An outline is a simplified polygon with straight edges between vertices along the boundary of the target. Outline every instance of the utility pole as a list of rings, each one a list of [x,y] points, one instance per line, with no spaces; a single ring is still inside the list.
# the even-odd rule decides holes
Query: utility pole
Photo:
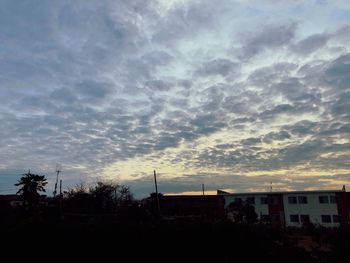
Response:
[[[63,219],[63,215],[62,204],[62,197],[63,199],[62,192],[62,180],[60,180],[60,187],[59,202],[59,209],[60,219]]]
[[[205,195],[204,186],[204,184],[202,184],[202,189],[203,197]]]
[[[156,176],[156,172],[154,169],[154,179],[156,192],[156,196],[157,208],[158,216],[160,216],[160,207],[159,200],[158,191],[157,180]]]
[[[61,171],[61,165],[57,164],[56,165],[56,180],[54,189],[53,194],[54,198],[56,195],[57,191],[57,187],[59,174]]]

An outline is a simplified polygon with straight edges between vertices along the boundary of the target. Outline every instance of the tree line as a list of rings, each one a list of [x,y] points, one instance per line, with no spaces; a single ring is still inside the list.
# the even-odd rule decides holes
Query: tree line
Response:
[[[69,188],[61,194],[54,197],[47,197],[39,193],[42,192],[46,192],[45,187],[47,183],[47,180],[44,175],[33,174],[28,170],[18,181],[15,185],[20,187],[17,193],[22,199],[22,208],[27,215],[37,215],[44,210],[57,214],[68,213],[103,214],[114,213],[124,214],[134,210],[139,207],[138,201],[134,199],[132,192],[128,186],[112,182],[104,182],[100,181],[88,186],[84,183],[78,184],[74,187]]]

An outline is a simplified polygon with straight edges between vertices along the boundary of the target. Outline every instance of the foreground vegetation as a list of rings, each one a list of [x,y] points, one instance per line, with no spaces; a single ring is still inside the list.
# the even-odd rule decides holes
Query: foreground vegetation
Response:
[[[6,240],[8,247],[3,247],[4,252],[11,248],[11,244],[18,244],[19,240],[24,249],[30,250],[39,248],[44,251],[53,251],[58,245],[62,254],[71,253],[82,256],[86,255],[117,256],[127,256],[129,260],[156,261],[166,262],[170,260],[180,262],[192,260],[194,262],[206,261],[223,262],[235,262],[240,258],[250,261],[254,260],[274,262],[340,262],[342,257],[347,255],[350,242],[350,229],[317,229],[307,230],[283,229],[266,225],[250,225],[236,224],[225,221],[219,221],[185,218],[173,220],[148,220],[137,222],[102,220],[98,218],[90,221],[79,221],[66,219],[62,221],[48,221],[37,223],[21,222],[2,224],[0,228],[0,233],[2,240]],[[159,254],[165,252],[165,257]],[[134,252],[125,254],[129,250]]]
[[[68,256],[80,261],[86,258],[91,259],[120,261],[159,262],[236,262],[240,261],[281,262],[340,262],[347,256],[350,245],[350,228],[329,229],[319,228],[309,225],[301,229],[288,229],[269,224],[255,223],[234,223],[223,218],[210,218],[205,216],[161,217],[155,208],[155,196],[141,201],[134,200],[128,187],[120,185],[100,182],[92,186],[79,185],[54,198],[39,198],[36,190],[45,185],[37,182],[44,179],[26,174],[23,180],[19,182],[23,199],[23,206],[2,211],[0,215],[0,235],[2,242],[1,249],[4,258],[7,254],[13,257],[23,256],[27,259],[41,257],[46,251],[52,258],[67,260]]]

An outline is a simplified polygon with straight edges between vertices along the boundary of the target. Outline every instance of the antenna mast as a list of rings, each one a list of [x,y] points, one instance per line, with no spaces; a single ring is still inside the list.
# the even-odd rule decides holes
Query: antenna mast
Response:
[[[62,170],[62,166],[60,164],[56,164],[56,180],[54,189],[53,194],[54,198],[56,195],[57,191],[57,187],[59,174]]]

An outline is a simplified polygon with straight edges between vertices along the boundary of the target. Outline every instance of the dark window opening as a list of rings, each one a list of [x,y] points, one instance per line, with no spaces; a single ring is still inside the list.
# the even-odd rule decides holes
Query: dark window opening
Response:
[[[329,215],[321,215],[321,219],[323,223],[331,223],[331,216]]]
[[[301,223],[308,224],[306,223],[310,223],[310,216],[308,215],[300,215],[300,219]]]
[[[290,221],[294,223],[299,223],[299,215],[295,214],[291,215],[290,216]]]
[[[329,201],[328,196],[319,196],[319,203],[324,204],[329,203]]]
[[[298,196],[298,200],[299,204],[307,204],[308,203],[307,196]]]
[[[291,197],[288,197],[288,203],[291,204],[297,204],[297,197],[293,196],[289,196]]]

